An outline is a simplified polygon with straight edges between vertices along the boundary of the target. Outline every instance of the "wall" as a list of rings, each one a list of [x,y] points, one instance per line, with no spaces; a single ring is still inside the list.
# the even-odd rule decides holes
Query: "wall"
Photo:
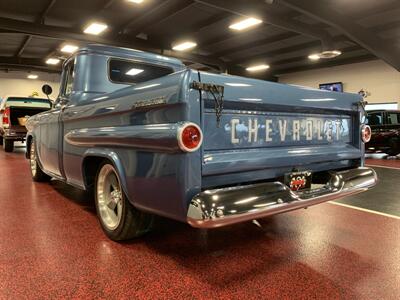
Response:
[[[56,74],[43,73],[39,72],[34,72],[34,74],[39,75],[38,79],[27,79],[28,72],[19,72],[11,71],[7,73],[3,71],[0,71],[0,98],[3,98],[8,95],[23,96],[27,96],[32,95],[33,92],[38,92],[40,97],[47,97],[42,93],[41,89],[44,84],[49,84],[53,88],[53,92],[49,97],[54,100],[57,97],[59,89],[59,83],[60,75]]]
[[[370,103],[389,102],[396,102],[400,103],[400,73],[382,61],[378,60],[368,62],[339,66],[282,75],[279,78],[279,82],[293,84],[318,88],[320,83],[339,82],[343,82],[345,92],[356,93],[362,89],[366,90],[372,94],[365,99]]]

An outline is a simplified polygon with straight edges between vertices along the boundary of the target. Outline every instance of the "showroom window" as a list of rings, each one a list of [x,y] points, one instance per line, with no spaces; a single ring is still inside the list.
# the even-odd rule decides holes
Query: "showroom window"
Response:
[[[370,125],[382,125],[382,122],[383,118],[381,113],[369,113],[367,119],[367,124]]]
[[[147,81],[165,76],[174,72],[173,68],[154,65],[131,61],[115,59],[111,59],[109,62],[109,77],[112,82],[120,83],[135,84],[141,83]]]
[[[400,114],[398,113],[388,113],[388,124],[391,125],[396,125],[400,124]]]

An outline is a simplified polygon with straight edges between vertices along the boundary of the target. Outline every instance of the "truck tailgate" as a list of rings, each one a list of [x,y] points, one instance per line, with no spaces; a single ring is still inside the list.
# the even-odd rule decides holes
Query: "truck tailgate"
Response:
[[[204,133],[202,174],[203,174],[205,185],[228,184],[244,181],[254,181],[278,177],[293,169],[319,171],[327,169],[348,167],[362,156],[359,137],[359,126],[355,126],[359,121],[358,103],[361,99],[357,95],[329,92],[239,77],[201,73],[201,81],[224,86],[223,110],[219,122],[216,113],[214,97],[205,91],[202,95],[203,106],[202,123]]]

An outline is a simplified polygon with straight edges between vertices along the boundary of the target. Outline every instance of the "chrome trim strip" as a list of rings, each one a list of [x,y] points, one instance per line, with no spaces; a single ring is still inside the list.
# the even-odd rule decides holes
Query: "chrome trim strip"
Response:
[[[191,201],[187,215],[187,221],[191,226],[199,228],[213,228],[264,217],[310,206],[324,202],[351,195],[365,191],[375,186],[378,180],[376,173],[372,168],[361,167],[344,171],[331,173],[331,177],[327,184],[320,188],[308,191],[300,192],[293,192],[285,185],[280,182],[272,182],[243,186],[228,188],[209,190],[204,191],[195,196]]]

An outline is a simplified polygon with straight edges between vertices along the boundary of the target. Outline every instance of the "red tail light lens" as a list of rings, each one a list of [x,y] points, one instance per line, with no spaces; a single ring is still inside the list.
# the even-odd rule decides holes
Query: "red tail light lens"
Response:
[[[9,121],[10,112],[10,108],[8,107],[6,108],[5,108],[2,119],[3,123],[3,125],[10,125],[10,119]]]
[[[361,129],[361,136],[362,140],[364,143],[368,143],[371,139],[372,134],[372,130],[371,130],[370,126],[366,125],[363,125]]]
[[[202,132],[199,126],[193,123],[186,123],[185,125],[181,127],[178,131],[178,142],[179,146],[183,151],[188,152],[193,152],[199,149],[202,143],[203,137]]]

